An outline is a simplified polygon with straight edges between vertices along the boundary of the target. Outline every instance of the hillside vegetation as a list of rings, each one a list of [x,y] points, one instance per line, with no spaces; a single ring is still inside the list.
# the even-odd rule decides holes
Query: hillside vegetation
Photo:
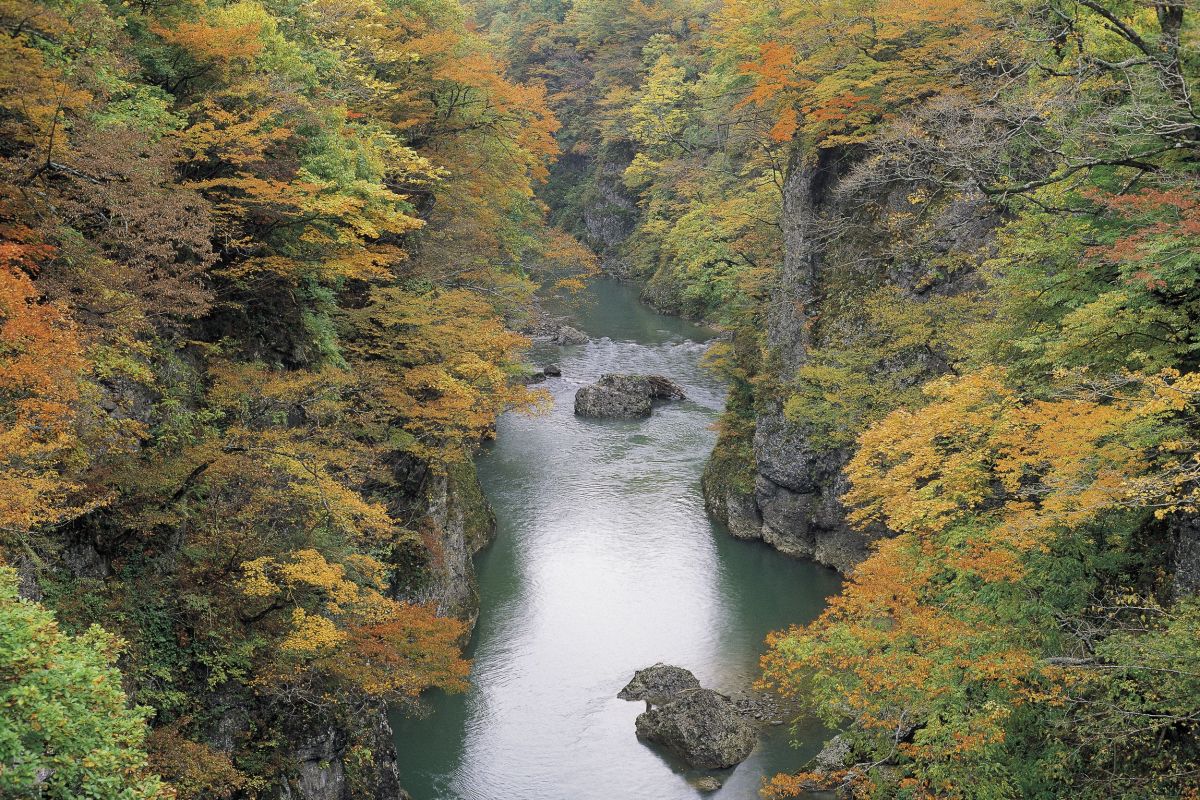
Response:
[[[182,797],[277,797],[306,751],[318,771],[335,759],[352,796],[390,796],[372,763],[393,745],[378,729],[384,703],[409,703],[426,687],[462,689],[468,666],[458,652],[465,625],[420,593],[422,581],[444,559],[439,529],[426,518],[424,486],[460,472],[502,408],[535,408],[542,399],[510,381],[524,340],[504,327],[531,292],[537,270],[586,268],[590,255],[548,227],[534,191],[554,157],[557,123],[540,87],[513,82],[456,2],[14,2],[0,4],[0,488],[0,553],[17,571],[23,592],[56,611],[58,629],[4,592],[3,650],[33,636],[40,649],[0,668],[5,680],[32,681],[36,669],[75,669],[46,648],[95,648],[93,671],[116,655],[111,640],[91,633],[56,645],[42,639],[99,625],[125,640],[118,664],[124,688],[150,721],[150,766]],[[139,741],[124,722],[107,732],[105,750],[79,737],[33,741],[65,713],[107,724],[108,704],[82,704],[64,713],[52,694],[5,693],[0,716],[29,726],[0,735],[0,784],[6,797],[150,797],[169,791],[137,774],[146,758],[108,756]]]

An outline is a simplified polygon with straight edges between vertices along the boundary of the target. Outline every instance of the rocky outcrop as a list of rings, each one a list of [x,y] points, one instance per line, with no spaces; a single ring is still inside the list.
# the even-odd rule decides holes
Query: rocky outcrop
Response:
[[[591,339],[588,335],[567,323],[566,318],[549,314],[535,299],[525,315],[507,321],[510,326],[536,341],[549,342],[561,345],[574,345],[585,344]]]
[[[293,750],[293,757],[296,768],[296,775],[282,787],[281,797],[297,797],[303,800],[342,800],[348,793],[342,756],[346,746],[345,737],[337,728],[330,727],[297,744]]]
[[[706,499],[706,507],[709,513],[725,523],[730,533],[736,538],[746,540],[763,539],[763,517],[754,493],[743,493],[727,486],[718,494],[714,492],[706,481],[704,486]]]
[[[391,730],[383,704],[367,702],[354,743],[373,753],[370,763],[365,765],[357,759],[350,760],[351,742],[346,725],[312,720],[311,725],[296,731],[290,749],[292,769],[280,782],[280,800],[412,800],[400,785]]]
[[[828,741],[814,759],[814,766],[817,771],[829,773],[847,769],[850,765],[851,751],[850,742],[839,734]]]
[[[1175,596],[1181,598],[1200,593],[1200,515],[1176,515],[1171,525],[1172,562],[1173,572],[1172,589]]]
[[[598,418],[638,418],[650,416],[655,401],[681,400],[686,398],[682,387],[669,379],[658,375],[629,375],[607,374],[594,384],[580,388],[576,393],[574,403],[574,413],[579,416]]]
[[[636,149],[632,142],[608,142],[601,150],[591,168],[592,181],[581,199],[584,242],[600,255],[602,268],[611,274],[622,276],[628,272],[628,266],[621,254],[622,247],[637,225],[639,214],[636,199],[631,196],[625,184],[624,174],[633,159]]]
[[[562,377],[562,372],[561,367],[555,364],[552,364],[540,369],[532,366],[525,366],[526,371],[511,379],[515,383],[526,385],[532,385],[545,382],[548,378],[555,377]]]
[[[753,442],[758,472],[755,483],[754,502],[761,525],[757,537],[784,553],[796,557],[809,558],[846,572],[866,556],[869,539],[850,527],[845,520],[845,512],[840,499],[848,486],[843,470],[850,454],[844,450],[816,451],[808,447],[806,437],[783,417],[781,412],[776,411],[759,418]]]
[[[514,384],[527,385],[534,385],[544,382],[547,378],[543,371],[530,368],[529,371],[523,372],[514,376],[510,379]]]
[[[757,742],[757,735],[753,726],[739,714],[727,698],[714,690],[701,688],[682,692],[665,704],[653,707],[639,716],[636,721],[636,730],[639,737],[665,746],[694,767],[704,769],[720,769],[735,766],[749,756]]]
[[[723,784],[716,776],[706,775],[696,778],[690,779],[688,784],[699,791],[705,793],[714,792],[720,789]]]
[[[557,344],[562,345],[579,345],[588,343],[591,339],[587,334],[569,325],[564,324],[558,327],[554,335],[553,341]]]
[[[665,746],[693,767],[703,769],[721,769],[735,766],[749,756],[757,742],[757,733],[750,721],[740,713],[730,698],[711,689],[702,688],[693,674],[686,669],[662,664],[636,672],[634,678],[618,695],[624,699],[645,700],[648,709],[638,716],[635,723],[637,735],[643,739]]]
[[[847,485],[842,470],[850,454],[844,451],[822,451],[810,444],[806,431],[784,418],[781,398],[763,405],[756,422],[752,445],[757,474],[752,498],[729,504],[740,515],[729,518],[729,528],[747,538],[758,538],[789,555],[809,558],[846,572],[867,554],[867,540],[848,526],[840,499]],[[844,154],[828,148],[812,158],[796,157],[790,165],[784,189],[783,225],[785,248],[785,260],[767,317],[767,339],[778,376],[785,381],[806,361],[814,331],[813,319],[819,313],[822,255],[827,240],[820,223],[834,183],[847,166]]]
[[[785,248],[784,260],[767,314],[767,339],[782,368],[794,368],[804,362],[812,339],[812,320],[818,309],[819,276],[823,244],[821,212],[829,197],[831,186],[846,168],[846,158],[840,150],[829,148],[819,150],[814,157],[799,153],[793,156],[786,172],[781,220]]]
[[[892,285],[908,297],[918,300],[956,294],[974,285],[973,269],[967,268],[943,275],[927,262],[950,253],[974,252],[989,241],[999,217],[983,197],[968,195],[930,213],[922,240],[923,256],[901,257],[893,254],[894,235],[878,221],[909,210],[911,186],[902,184],[874,185],[857,177],[858,155],[832,148],[794,156],[786,174],[782,219],[785,255],[768,307],[765,335],[770,354],[763,367],[776,388],[758,391],[753,436],[746,435],[754,470],[753,486],[731,486],[727,481],[705,480],[707,506],[739,538],[761,540],[789,555],[808,558],[847,572],[868,554],[870,541],[888,533],[882,529],[861,533],[849,527],[841,499],[848,486],[844,471],[853,450],[817,440],[803,420],[790,420],[782,413],[788,386],[815,348],[846,334],[846,327],[833,322],[855,304],[844,299],[857,280],[864,288]],[[911,381],[924,381],[945,371],[946,363],[934,352],[920,352],[902,362],[878,364],[879,374],[912,375]],[[840,188],[853,182],[853,192]],[[841,297],[841,308],[831,297]]]
[[[404,489],[400,496],[418,499],[414,503],[399,505],[393,509],[394,516],[405,522],[412,534],[398,543],[392,557],[397,574],[407,576],[403,582],[393,587],[395,596],[415,602],[434,604],[439,614],[457,617],[473,625],[478,615],[478,594],[473,557],[492,540],[496,522],[479,485],[473,463],[469,461],[451,467],[443,475],[412,459],[398,458],[395,471]]]

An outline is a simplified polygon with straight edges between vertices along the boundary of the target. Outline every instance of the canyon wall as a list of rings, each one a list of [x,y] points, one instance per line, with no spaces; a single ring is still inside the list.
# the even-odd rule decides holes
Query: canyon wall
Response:
[[[979,282],[974,266],[987,252],[1000,216],[982,196],[967,194],[940,204],[919,206],[912,199],[917,186],[900,181],[872,181],[869,164],[861,153],[834,148],[795,152],[787,169],[781,222],[785,251],[766,307],[761,374],[745,413],[754,419],[739,444],[723,436],[716,458],[741,445],[741,467],[748,474],[741,482],[724,479],[711,469],[704,484],[709,508],[739,538],[761,540],[790,556],[811,558],[846,573],[867,555],[870,541],[888,533],[884,530],[855,531],[847,522],[842,497],[849,485],[844,470],[853,453],[854,419],[841,423],[851,433],[834,442],[801,414],[784,412],[788,397],[804,387],[798,373],[820,349],[843,347],[871,333],[858,315],[866,298],[891,289],[898,301],[916,308],[967,292]],[[931,345],[886,355],[870,365],[871,379],[906,390],[950,369],[944,354]],[[911,230],[896,232],[897,220],[911,219]],[[959,262],[953,271],[941,266],[948,258]]]

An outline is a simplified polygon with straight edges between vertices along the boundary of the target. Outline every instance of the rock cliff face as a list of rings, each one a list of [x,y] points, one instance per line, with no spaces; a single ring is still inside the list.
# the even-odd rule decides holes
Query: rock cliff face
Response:
[[[847,487],[842,471],[850,454],[843,450],[823,451],[810,446],[806,431],[784,418],[781,398],[760,401],[752,443],[755,472],[754,488],[751,496],[727,497],[723,504],[729,529],[736,537],[760,539],[788,555],[810,558],[846,572],[866,555],[868,539],[847,526],[840,498]],[[788,169],[781,220],[786,254],[767,314],[767,343],[771,351],[771,367],[783,381],[804,364],[813,341],[813,320],[819,313],[823,262],[828,239],[821,225],[838,210],[831,207],[831,191],[852,160],[836,150],[822,150],[816,158],[795,157]]]
[[[293,772],[280,786],[280,800],[411,800],[411,796],[400,786],[391,729],[388,723],[385,708],[368,706],[364,711],[365,717],[371,724],[366,737],[359,737],[358,745],[371,749],[374,758],[368,768],[362,770],[351,758],[350,742],[343,729],[336,724],[316,725],[299,734],[292,744]]]
[[[913,186],[895,182],[875,184],[859,179],[863,160],[859,154],[830,149],[793,157],[786,176],[782,220],[785,254],[767,312],[765,338],[769,355],[764,366],[775,388],[790,382],[816,349],[840,334],[836,315],[871,289],[890,285],[909,298],[934,300],[962,292],[978,280],[970,268],[939,276],[929,263],[942,256],[978,251],[989,243],[998,218],[984,198],[967,196],[942,206],[922,222],[925,257],[892,255],[893,236],[886,223],[908,210]],[[853,453],[849,446],[831,447],[817,442],[802,420],[789,420],[784,413],[785,391],[763,389],[754,400],[754,431],[751,439],[753,488],[734,489],[726,482],[713,481],[705,488],[709,508],[739,538],[760,539],[789,555],[809,558],[846,572],[867,556],[870,541],[887,531],[858,532],[847,525],[841,498],[849,486],[843,470]],[[947,369],[937,352],[925,352],[903,363],[879,364],[880,371],[916,370],[914,380],[931,378]]]
[[[439,474],[428,465],[401,457],[393,466],[397,490],[392,510],[394,518],[404,522],[413,536],[397,545],[393,557],[397,577],[393,589],[397,597],[415,602],[435,604],[440,614],[458,617],[473,625],[478,615],[478,600],[473,557],[492,540],[495,522],[477,479],[474,466],[469,462],[450,468],[446,474]]]
[[[1200,594],[1200,515],[1185,515],[1175,517],[1171,527],[1172,564],[1174,573],[1172,588],[1177,598]]]
[[[627,275],[628,265],[620,253],[621,247],[636,227],[639,211],[636,202],[625,187],[623,177],[634,156],[633,144],[608,144],[597,158],[591,169],[593,182],[587,193],[580,200],[585,243],[599,254],[604,271],[619,276]]]
[[[431,476],[426,492],[427,506],[422,521],[422,531],[436,543],[431,549],[437,557],[428,570],[429,581],[413,593],[412,599],[419,602],[434,602],[442,614],[468,620],[472,627],[480,611],[473,557],[491,541],[494,534],[495,520],[476,477],[474,465],[468,463],[457,467],[444,476]]]

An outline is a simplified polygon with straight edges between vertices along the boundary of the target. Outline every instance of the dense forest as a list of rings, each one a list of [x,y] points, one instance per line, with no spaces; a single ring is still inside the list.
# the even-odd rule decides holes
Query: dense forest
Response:
[[[637,282],[652,306],[719,325],[727,335],[707,356],[730,390],[704,486],[708,507],[734,534],[842,569],[847,583],[818,621],[771,635],[761,685],[798,701],[841,734],[845,768],[819,771],[804,763],[764,782],[763,795],[781,799],[823,788],[862,798],[1200,798],[1200,85],[1200,8],[1188,0],[2,0],[0,87],[0,796],[18,798],[401,798],[385,708],[411,708],[425,689],[461,690],[470,676],[461,650],[476,610],[468,563],[490,532],[470,457],[506,409],[537,413],[547,398],[525,384],[523,354],[539,288],[569,291],[598,269]]]

